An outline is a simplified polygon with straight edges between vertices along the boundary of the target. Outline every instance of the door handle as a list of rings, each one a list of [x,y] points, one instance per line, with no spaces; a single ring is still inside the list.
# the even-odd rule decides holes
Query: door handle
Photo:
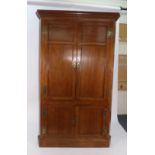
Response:
[[[80,66],[80,62],[78,60],[77,64],[77,68],[81,67]]]
[[[74,68],[79,68],[80,66],[80,58],[77,58],[77,60],[74,58],[72,62],[73,69]]]
[[[72,62],[73,69],[74,68],[76,68],[76,59],[74,58]]]
[[[80,66],[80,58],[78,56],[77,61],[77,68],[81,67]]]

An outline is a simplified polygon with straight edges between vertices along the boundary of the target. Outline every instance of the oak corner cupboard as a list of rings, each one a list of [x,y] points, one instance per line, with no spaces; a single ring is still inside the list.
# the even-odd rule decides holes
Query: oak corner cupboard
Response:
[[[110,127],[111,109],[112,86],[114,53],[115,31],[115,22],[119,17],[119,13],[92,12],[70,11],[61,11],[37,10],[37,15],[40,20],[40,79],[40,125],[39,146],[44,147],[109,147],[110,143],[110,138],[109,131]]]

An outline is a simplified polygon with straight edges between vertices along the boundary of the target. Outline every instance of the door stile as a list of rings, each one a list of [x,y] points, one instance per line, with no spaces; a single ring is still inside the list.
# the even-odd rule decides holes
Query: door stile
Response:
[[[41,121],[40,126],[41,126],[40,130],[41,129],[40,133],[43,135],[46,135],[47,133],[47,112],[45,112],[47,109],[47,105],[46,101],[47,97],[47,60],[48,62],[47,56],[47,52],[46,52],[48,49],[47,38],[48,40],[48,27],[47,23],[42,20],[41,23],[42,23],[41,26],[41,39],[40,37],[41,41],[40,54],[40,61],[39,59],[40,67],[40,97],[41,97],[40,102],[41,102],[40,107],[40,111],[41,115],[40,113],[41,118],[40,116]]]

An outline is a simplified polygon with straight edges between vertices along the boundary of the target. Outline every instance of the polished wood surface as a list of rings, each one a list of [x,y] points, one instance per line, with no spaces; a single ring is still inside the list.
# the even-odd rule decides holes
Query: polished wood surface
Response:
[[[103,109],[101,107],[95,106],[80,106],[79,109],[79,135],[82,136],[80,135],[87,136],[100,136],[102,135],[102,131],[104,127],[103,114]]]
[[[107,147],[110,143],[110,137],[109,133],[111,113],[111,107],[112,85],[114,48],[115,28],[115,22],[120,15],[116,13],[102,13],[63,11],[52,11],[38,10],[37,14],[40,19],[40,64],[40,128],[39,145],[43,147],[65,146],[84,147]]]
[[[62,106],[64,105],[58,106],[54,106],[48,105],[47,123],[47,134],[50,135],[59,137],[60,136],[66,136],[68,137],[73,136],[74,132],[75,122],[75,108],[72,106]]]
[[[107,31],[105,26],[97,24],[98,23],[92,24],[93,23],[86,25],[87,24],[80,25],[80,29],[79,36],[80,34],[79,41],[79,45],[78,58],[80,62],[80,64],[78,68],[78,84],[77,86],[78,98],[103,98],[104,92],[104,80],[106,53],[106,35]]]
[[[75,74],[74,69],[72,66],[73,59],[75,59],[74,53],[75,41],[74,43],[75,35],[75,26],[70,24],[63,24],[59,22],[55,22],[53,23],[49,23],[48,26],[47,35],[48,57],[47,65],[48,69],[48,82],[47,87],[48,98],[57,99],[69,99],[74,98],[75,94]]]

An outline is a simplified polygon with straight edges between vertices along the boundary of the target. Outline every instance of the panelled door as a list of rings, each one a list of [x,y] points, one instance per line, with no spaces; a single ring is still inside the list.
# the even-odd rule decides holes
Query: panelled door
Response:
[[[45,66],[44,70],[46,71],[45,81],[46,91],[45,104],[47,109],[46,114],[43,119],[46,127],[46,134],[56,136],[72,136],[76,135],[83,136],[101,136],[105,134],[104,130],[108,124],[106,123],[109,116],[104,110],[103,106],[106,101],[105,97],[107,84],[106,78],[107,74],[106,68],[107,60],[107,34],[108,26],[100,22],[96,23],[92,22],[76,22],[76,23],[61,21],[51,21],[44,24],[45,30],[44,32],[44,43],[46,47]]]
[[[77,58],[78,62],[77,71],[77,79],[76,96],[79,104],[78,111],[79,118],[78,123],[78,134],[81,136],[103,136],[107,133],[109,129],[109,125],[107,121],[109,118],[109,111],[104,110],[108,103],[106,95],[107,87],[107,65],[108,61],[107,57],[108,57],[107,53],[108,49],[107,44],[107,38],[108,26],[106,23],[98,22],[81,22],[78,26],[79,30],[78,37],[78,49]]]
[[[78,42],[78,75],[77,94],[77,98],[83,100],[94,100],[94,101],[105,98],[104,97],[105,80],[106,58],[106,50],[107,31],[107,27],[101,23],[90,23],[86,22],[88,23],[82,23],[79,25],[80,33],[79,31]]]
[[[62,137],[63,136],[67,137],[74,136],[75,126],[75,106],[73,105],[75,101],[75,88],[76,80],[75,82],[76,50],[76,44],[75,40],[76,36],[75,31],[76,33],[76,25],[65,21],[45,21],[43,26],[45,30],[43,34],[44,38],[45,49],[46,58],[45,56],[46,61],[45,65],[46,75],[45,79],[46,91],[46,95],[44,105],[46,107],[46,111],[43,119],[43,123],[45,127],[46,134],[50,136]]]
[[[48,43],[48,48],[47,59],[48,63],[47,70],[48,74],[47,81],[47,95],[48,99],[53,100],[73,100],[75,96],[75,68],[73,67],[73,63],[75,60],[75,28],[76,24],[70,24],[58,22],[48,23],[48,28],[47,32],[48,38],[47,37]]]

